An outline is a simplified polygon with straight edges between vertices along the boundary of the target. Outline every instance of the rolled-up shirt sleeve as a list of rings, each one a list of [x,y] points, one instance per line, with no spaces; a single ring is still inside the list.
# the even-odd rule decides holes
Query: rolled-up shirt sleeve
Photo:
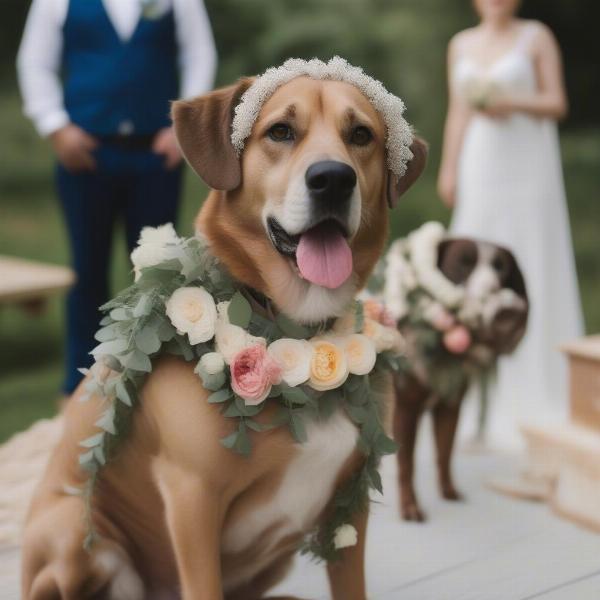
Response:
[[[217,54],[209,18],[203,0],[174,0],[177,40],[179,48],[179,62],[181,77],[180,94],[182,98],[189,98],[206,92],[213,88],[217,62]]]
[[[69,123],[69,117],[64,107],[62,85],[60,77],[61,59],[63,43],[62,36],[62,28],[66,14],[67,4],[65,0],[33,0],[27,19],[17,58],[17,70],[19,83],[24,105],[24,112],[33,122],[40,136],[47,136]]]

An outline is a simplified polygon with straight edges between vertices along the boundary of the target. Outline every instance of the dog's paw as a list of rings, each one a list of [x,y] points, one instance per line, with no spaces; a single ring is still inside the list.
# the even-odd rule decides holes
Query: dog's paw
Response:
[[[407,503],[402,503],[400,509],[402,519],[407,521],[422,522],[426,521],[426,516],[419,506],[417,502],[411,502]]]
[[[451,501],[464,501],[464,496],[457,490],[451,485],[447,486],[442,486],[441,491],[441,496],[445,499]]]

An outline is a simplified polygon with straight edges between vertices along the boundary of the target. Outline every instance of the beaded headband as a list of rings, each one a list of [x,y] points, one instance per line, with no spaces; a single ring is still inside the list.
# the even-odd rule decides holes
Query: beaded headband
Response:
[[[239,157],[262,107],[279,87],[297,77],[306,76],[314,79],[342,81],[353,85],[363,93],[382,117],[386,127],[386,144],[388,168],[399,178],[405,174],[408,163],[413,157],[410,147],[414,137],[411,128],[403,116],[405,105],[401,99],[387,91],[381,82],[365,74],[361,68],[351,65],[343,58],[335,56],[326,63],[316,58],[308,61],[301,59],[288,59],[282,66],[270,68],[257,78],[242,96],[240,102],[235,109],[235,114],[232,124],[231,142]]]

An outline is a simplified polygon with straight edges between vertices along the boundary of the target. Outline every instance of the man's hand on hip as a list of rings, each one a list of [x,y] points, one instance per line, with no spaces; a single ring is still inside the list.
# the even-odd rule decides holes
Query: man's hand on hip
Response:
[[[78,126],[73,124],[69,124],[61,128],[50,135],[50,140],[59,161],[68,171],[75,172],[96,170],[96,162],[93,156],[92,151],[96,148],[98,144],[97,140]]]
[[[182,162],[182,155],[172,127],[167,127],[160,130],[155,136],[152,147],[154,153],[164,156],[165,165],[167,169],[174,169]]]

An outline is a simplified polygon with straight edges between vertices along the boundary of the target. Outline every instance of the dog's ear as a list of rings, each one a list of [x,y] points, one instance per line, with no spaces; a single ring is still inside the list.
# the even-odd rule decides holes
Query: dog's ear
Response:
[[[513,253],[507,249],[503,249],[507,254],[510,264],[510,268],[504,287],[511,289],[525,300],[528,301],[528,297],[526,285],[523,275],[516,259]]]
[[[410,147],[413,157],[408,163],[406,172],[403,177],[399,178],[390,171],[388,171],[387,191],[388,204],[391,209],[396,205],[398,199],[418,178],[424,170],[427,161],[428,147],[426,142],[420,138],[415,136]]]
[[[241,182],[241,165],[230,138],[234,110],[242,95],[253,82],[253,78],[243,78],[233,85],[218,89],[202,96],[189,100],[181,100],[173,103],[171,112],[175,134],[184,157],[197,174],[213,189],[229,191],[237,188]]]

